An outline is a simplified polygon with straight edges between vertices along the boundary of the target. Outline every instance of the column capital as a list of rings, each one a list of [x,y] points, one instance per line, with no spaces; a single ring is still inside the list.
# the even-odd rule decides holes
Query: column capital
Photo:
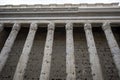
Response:
[[[19,30],[20,28],[20,23],[14,23],[13,28],[11,29],[15,30]]]
[[[37,23],[31,23],[30,25],[30,29],[35,30],[37,29]]]
[[[85,23],[84,26],[84,30],[91,30],[92,29],[91,24],[92,23]]]
[[[66,30],[72,30],[73,28],[73,23],[69,22],[67,23],[66,24]]]
[[[55,28],[55,24],[51,22],[48,24],[48,30],[54,30]]]
[[[103,22],[102,29],[104,30],[111,29],[110,24],[110,22],[105,22],[104,24]]]
[[[3,23],[0,23],[0,33],[2,31],[4,27],[3,28]]]
[[[14,23],[14,26],[20,26],[20,23]]]

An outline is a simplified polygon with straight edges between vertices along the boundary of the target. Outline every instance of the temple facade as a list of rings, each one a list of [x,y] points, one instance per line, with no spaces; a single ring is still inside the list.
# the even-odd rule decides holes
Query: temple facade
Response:
[[[110,3],[102,4],[104,3],[89,4],[84,3],[80,4],[54,4],[44,5],[40,4],[30,5],[0,5],[0,80],[120,80],[120,6],[116,3]]]

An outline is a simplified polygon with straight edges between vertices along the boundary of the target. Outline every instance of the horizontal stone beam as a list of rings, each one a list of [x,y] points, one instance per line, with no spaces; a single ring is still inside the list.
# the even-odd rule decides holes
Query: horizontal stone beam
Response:
[[[9,17],[0,17],[0,20],[120,20],[120,16],[95,16],[81,17],[83,16],[77,17],[64,17],[60,16],[62,17],[11,17],[13,18]]]
[[[102,7],[113,7],[114,5],[114,7],[119,5],[119,3],[92,3],[90,4],[86,3],[74,4],[68,3],[64,3],[66,4],[41,4],[27,5],[28,4],[14,5],[10,4],[6,5],[0,5],[0,8],[37,8],[35,7],[40,8],[48,7],[46,8],[55,7],[59,7],[57,8],[63,7],[61,8],[66,7],[72,8],[70,7],[84,7],[82,6],[87,7],[97,7],[95,6]]]
[[[95,20],[88,19],[90,20],[79,20],[75,19],[67,20],[62,19],[61,21],[61,19],[55,20],[40,20],[38,19],[39,20],[35,19],[31,20],[33,19],[29,20],[24,20],[26,19],[22,20],[24,19],[16,20],[11,20],[7,19],[5,20],[1,19],[0,22],[1,23],[8,24],[8,23],[12,24],[16,22],[17,20],[18,23],[29,24],[33,22],[39,24],[49,24],[51,21],[56,24],[57,23],[64,23],[64,24],[68,22],[69,21],[73,23],[78,23],[83,24],[87,22],[92,23],[101,23],[101,24],[107,21],[111,22],[109,23],[114,23],[120,25],[120,19],[116,20],[118,19],[111,19],[113,20],[107,19],[101,20],[97,19],[99,20],[95,19]],[[41,27],[43,26],[39,26],[37,27]],[[11,27],[10,25],[9,27]],[[5,25],[5,27],[6,27],[6,26]]]

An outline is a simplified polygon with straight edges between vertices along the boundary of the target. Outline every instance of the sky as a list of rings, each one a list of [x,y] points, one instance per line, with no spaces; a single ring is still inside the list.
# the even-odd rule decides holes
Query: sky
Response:
[[[120,4],[120,0],[0,0],[0,5],[13,4],[13,5],[26,4],[53,4],[54,3],[59,4],[70,3],[74,4],[83,3],[106,3],[119,2]]]

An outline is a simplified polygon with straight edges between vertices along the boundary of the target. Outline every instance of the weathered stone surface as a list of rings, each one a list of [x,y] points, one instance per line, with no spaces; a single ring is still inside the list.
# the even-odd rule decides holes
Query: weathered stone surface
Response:
[[[23,80],[25,71],[29,57],[29,55],[31,51],[32,45],[34,40],[35,34],[37,30],[37,24],[35,23],[31,23],[30,28],[26,41],[21,55],[17,66],[13,80]]]
[[[92,77],[90,63],[88,50],[86,41],[83,27],[74,27],[74,48],[75,54],[76,76],[77,80],[93,80]],[[50,80],[61,79],[61,80],[65,80],[66,78],[66,57],[65,48],[66,46],[65,41],[66,37],[65,36],[65,32],[66,32],[64,27],[59,27],[61,28],[56,27],[55,35],[53,43],[53,48],[52,61],[50,75]],[[47,30],[46,28],[39,28],[37,31],[36,36],[34,40],[33,46],[30,54],[29,59],[26,70],[25,69],[24,80],[38,80],[40,75],[44,48]],[[104,35],[103,31],[99,28],[94,27],[93,29],[93,33],[97,49],[98,54],[100,58],[99,57],[102,67],[103,74],[104,76],[104,80],[119,80],[118,74],[114,64],[110,50],[107,44],[106,38]],[[6,64],[1,73],[0,74],[0,80],[13,80],[14,73],[20,56],[22,52],[23,46],[24,48],[24,43],[26,40],[27,35],[29,28],[22,28],[19,33],[19,34],[11,51]],[[120,41],[119,32],[120,28],[116,27],[114,28],[116,29],[112,32],[116,34],[116,38],[119,43],[119,39]],[[7,31],[8,32],[8,28],[6,28]],[[4,34],[7,35],[10,33],[7,33],[8,34]],[[119,44],[120,46],[120,43]]]
[[[25,72],[24,76],[24,80],[34,80],[32,79],[36,80],[39,80],[41,70],[43,58],[44,52],[45,41],[46,39],[47,28],[38,28],[37,31],[37,33],[36,33],[32,48],[30,53],[29,58]]]
[[[71,23],[67,23],[66,26],[66,71],[67,75],[66,80],[76,80],[76,76],[75,67],[75,62],[74,51],[74,47],[73,34],[73,24]]]
[[[16,67],[18,63],[20,55],[21,55],[24,44],[29,30],[28,28],[21,28],[17,36],[13,46],[10,53],[9,54],[8,58],[5,65],[0,73],[0,80],[13,80],[14,72],[15,74]],[[2,33],[5,32],[5,34],[4,34],[7,39],[7,35],[8,37],[11,30],[11,28],[5,28]]]
[[[50,74],[51,63],[52,51],[53,44],[54,34],[54,30],[55,26],[54,23],[49,23],[48,26],[48,30],[46,40],[44,51],[44,55],[43,60],[41,72],[40,76],[40,80],[49,80]]]
[[[120,80],[119,66],[120,62],[119,57],[120,49],[119,51],[120,41],[120,7],[118,3],[114,3],[102,4],[104,3],[89,4],[83,3],[85,4],[54,4],[44,5],[40,4],[30,5],[0,5],[0,51],[3,51],[0,58],[0,63],[2,62],[0,73],[0,80],[56,80],[112,80]],[[13,27],[13,23],[17,23],[16,25],[20,23],[20,27],[22,27],[22,30],[18,31],[15,26],[15,30],[11,30],[11,27]],[[30,22],[31,23],[37,23],[35,24],[31,24],[31,26],[38,25],[38,29],[36,27],[30,28]],[[112,34],[111,28],[114,29]],[[30,35],[27,36],[28,30]],[[102,23],[104,23],[102,28],[101,29]],[[109,23],[107,22],[111,22],[111,27]],[[2,54],[7,54],[5,56]],[[37,33],[36,34],[36,29],[37,29]],[[4,46],[5,43],[6,49]],[[33,32],[33,34],[30,33]],[[91,27],[92,24],[92,29]],[[86,41],[87,38],[87,43]],[[95,43],[94,41],[95,38]]]
[[[102,27],[103,30],[105,34],[106,38],[108,42],[109,47],[113,56],[114,62],[118,70],[119,77],[120,75],[120,49],[117,43],[115,38],[111,29],[110,24],[109,22],[105,22]]]
[[[115,66],[112,54],[111,53],[110,49],[108,45],[108,43],[106,39],[106,37],[101,27],[97,28],[93,28],[93,32],[96,45],[96,46],[98,53],[100,61],[102,68],[102,69],[104,80],[119,80],[120,79],[118,75],[118,72]],[[116,33],[117,38],[115,38],[119,41],[120,40],[119,33],[120,28],[116,27],[115,29],[117,30],[114,30],[115,35]]]
[[[105,80],[103,78],[102,71],[99,59],[99,56],[98,56],[95,44],[93,36],[91,24],[90,23],[86,23],[84,26],[84,28],[86,36],[87,43],[88,47],[88,51],[90,56],[90,60],[91,68],[92,72],[93,80]]]
[[[60,27],[58,28],[59,27],[55,28],[54,38],[53,47],[52,59],[51,64],[50,79],[51,80],[56,80],[57,79],[62,80],[66,80],[66,34],[65,36],[66,32],[66,31],[64,27]]]
[[[74,28],[74,40],[75,54],[75,58],[76,72],[76,80],[93,80],[91,72],[91,67],[90,63],[88,50],[86,41],[86,37],[84,32],[84,28],[82,27],[78,27],[80,28]]]
[[[6,41],[3,48],[2,49],[0,55],[0,72],[1,72],[6,62],[12,47],[16,38],[19,31],[21,27],[20,24],[16,23],[13,25],[13,27],[10,34],[9,35],[9,36]]]

